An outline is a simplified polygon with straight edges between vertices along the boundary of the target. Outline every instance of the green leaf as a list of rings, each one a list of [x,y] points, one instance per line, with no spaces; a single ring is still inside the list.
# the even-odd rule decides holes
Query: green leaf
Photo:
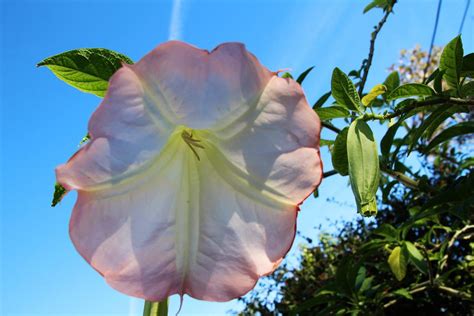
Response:
[[[470,97],[474,96],[474,81],[471,81],[465,84],[461,87],[461,96],[466,97]]]
[[[427,274],[428,270],[428,267],[424,257],[414,244],[408,241],[405,241],[403,245],[406,249],[407,253],[409,254],[409,258],[410,262],[412,262],[419,271],[425,274]]]
[[[473,78],[474,76],[474,53],[471,53],[463,57],[462,62],[462,64],[461,77],[468,77]]]
[[[348,168],[347,145],[347,136],[349,128],[345,127],[337,136],[334,145],[331,152],[332,163],[335,170],[340,174],[344,176],[348,175]]]
[[[406,271],[408,260],[407,255],[405,250],[403,250],[400,246],[396,246],[391,252],[387,261],[393,274],[394,274],[397,280],[399,281],[403,280],[406,275]]]
[[[327,146],[332,146],[334,144],[334,140],[332,140],[320,139],[320,147]]]
[[[318,108],[315,110],[319,117],[323,121],[332,119],[337,118],[342,118],[350,116],[350,112],[344,107],[340,106],[332,106],[328,107]]]
[[[440,64],[439,69],[445,71],[444,78],[447,83],[449,87],[457,91],[459,87],[459,81],[461,74],[463,58],[463,50],[462,41],[460,35],[459,35],[447,44],[444,49],[441,56],[440,60]]]
[[[354,85],[347,75],[338,68],[335,68],[332,75],[331,84],[331,91],[334,98],[338,104],[345,106],[349,109],[353,111],[360,111],[361,105],[359,96]]]
[[[430,143],[425,149],[425,152],[428,152],[438,145],[451,139],[458,136],[470,134],[474,133],[474,121],[469,121],[467,122],[463,122],[450,127],[442,132],[433,139]]]
[[[301,85],[304,80],[306,77],[311,71],[314,67],[315,66],[311,66],[302,73],[299,76],[296,81]]]
[[[280,77],[284,78],[288,78],[293,79],[293,76],[288,72],[286,72]]]
[[[390,152],[391,147],[393,143],[393,140],[400,125],[403,121],[401,118],[399,121],[390,127],[389,128],[386,133],[382,139],[380,144],[382,156],[388,156]]]
[[[401,98],[405,98],[415,96],[430,96],[435,95],[435,91],[427,85],[415,83],[409,83],[398,87],[394,90],[387,96],[387,100],[389,101]]]
[[[377,151],[377,145],[374,139],[372,131],[365,121],[360,120],[356,120],[350,124],[347,136],[347,151],[350,181],[357,205],[359,213],[366,217],[377,214],[376,196],[380,175],[378,154]]]
[[[399,73],[396,71],[394,71],[388,75],[383,84],[387,89],[387,93],[389,93],[395,89],[400,85],[400,80]]]
[[[143,316],[167,316],[168,314],[168,299],[165,300],[161,302],[155,302],[145,301],[144,311],[143,312]]]
[[[66,195],[67,191],[61,184],[57,183],[56,182],[52,201],[51,206],[54,207],[60,202],[65,195]]]
[[[320,97],[315,103],[312,108],[315,110],[323,106],[327,100],[328,100],[331,95],[331,90]]]
[[[396,241],[398,238],[398,232],[392,225],[388,224],[384,223],[386,224],[383,224],[379,227],[373,231],[374,234],[382,236],[389,240]]]
[[[108,85],[108,80],[118,69],[122,67],[122,63],[132,64],[133,62],[126,56],[110,50],[99,48],[92,48],[88,49],[78,49],[69,51],[47,58],[40,62],[37,66],[46,66],[60,79],[81,91],[94,94],[100,97],[105,95]]]
[[[387,91],[387,87],[381,84],[378,84],[371,89],[369,93],[362,98],[362,104],[365,106],[369,106],[378,96],[383,94]]]
[[[385,8],[388,4],[388,0],[374,0],[366,6],[363,11],[364,14],[371,10],[372,9],[376,7],[381,8]]]
[[[397,290],[392,293],[408,299],[411,300],[413,300],[413,298],[412,296],[407,289],[403,288],[401,288]]]

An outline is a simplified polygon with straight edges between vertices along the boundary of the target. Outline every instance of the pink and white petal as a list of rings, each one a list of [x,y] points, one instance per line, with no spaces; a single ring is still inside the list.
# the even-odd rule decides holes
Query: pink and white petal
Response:
[[[261,65],[255,57],[245,49],[244,45],[240,43],[226,43],[216,47],[211,53],[179,41],[171,41],[160,45],[134,65],[131,66],[140,78],[148,94],[152,95],[159,107],[162,114],[179,125],[184,125],[194,129],[207,129],[217,126],[224,126],[242,115],[254,106],[264,88],[273,75],[268,69]]]
[[[200,162],[186,145],[178,137],[171,140],[170,149],[166,151],[160,162],[145,174],[117,186],[90,192],[80,191],[70,224],[71,237],[78,251],[106,280],[113,287],[126,294],[150,300],[161,300],[172,294],[188,294],[194,297],[211,301],[226,301],[243,295],[253,287],[260,276],[271,273],[287,252],[294,240],[297,206],[276,201],[221,169],[224,165],[219,162],[220,156],[214,155],[212,146],[202,150]]]
[[[280,198],[289,203],[299,204],[311,193],[320,182],[322,177],[322,166],[319,150],[320,120],[309,106],[300,85],[293,80],[280,78],[275,76],[266,87],[262,95],[255,111],[241,118],[225,130],[217,131],[215,137],[211,136],[211,140],[221,153],[229,162],[230,170],[234,170],[236,176],[260,189],[263,194],[270,194]],[[233,131],[229,136],[229,131]]]
[[[160,153],[172,130],[172,126],[158,113],[155,105],[144,92],[141,82],[129,66],[124,66],[112,76],[107,94],[102,102],[89,121],[89,134],[92,140],[77,152],[67,163],[57,168],[57,181],[69,190],[75,189],[86,190],[121,181],[153,161],[156,156]]]
[[[185,210],[181,196],[183,166],[186,162],[188,148],[172,143],[173,150],[168,150],[165,155],[152,169],[139,177],[135,177],[122,184],[96,191],[78,191],[78,199],[74,208],[70,223],[70,236],[77,250],[86,260],[93,267],[101,274],[112,287],[126,294],[151,300],[161,300],[172,294],[179,293],[182,286],[182,266],[177,265],[178,249],[183,246],[176,244],[181,241],[176,234],[186,234],[186,227],[179,226],[183,217],[182,211]]]
[[[285,204],[260,194],[259,190],[246,183],[239,182],[232,173],[225,173],[218,161],[219,156],[213,156],[213,152],[206,149],[204,158],[198,166],[200,195],[199,209],[193,210],[199,214],[199,222],[194,222],[199,233],[196,245],[197,249],[195,258],[191,260],[185,285],[186,291],[190,296],[200,299],[211,301],[225,301],[242,296],[254,287],[259,277],[271,273],[277,266],[289,250],[294,240],[296,226],[297,206]]]

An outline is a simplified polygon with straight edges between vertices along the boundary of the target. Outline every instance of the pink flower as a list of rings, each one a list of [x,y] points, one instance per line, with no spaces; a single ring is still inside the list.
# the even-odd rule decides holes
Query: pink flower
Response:
[[[259,277],[272,272],[288,251],[294,239],[298,205],[320,184],[322,171],[319,153],[320,121],[308,105],[300,85],[293,80],[280,78],[265,67],[239,43],[222,44],[210,52],[174,40],[159,46],[134,65],[125,65],[112,76],[107,94],[89,122],[90,142],[82,148],[65,164],[57,167],[57,179],[66,189],[79,191],[70,223],[70,236],[77,250],[106,280],[112,287],[126,294],[157,302],[175,293],[211,301],[225,301],[241,296],[253,288]]]

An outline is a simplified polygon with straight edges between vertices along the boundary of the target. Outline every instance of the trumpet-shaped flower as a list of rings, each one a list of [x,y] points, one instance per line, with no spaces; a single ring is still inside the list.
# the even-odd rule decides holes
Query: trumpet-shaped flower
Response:
[[[225,301],[242,295],[253,288],[259,277],[273,271],[288,251],[294,239],[298,206],[315,188],[321,180],[321,163],[319,155],[320,121],[308,105],[301,88],[294,80],[281,78],[266,68],[239,43],[222,44],[209,53],[181,42],[171,41],[159,46],[134,65],[124,65],[111,78],[107,94],[89,122],[90,142],[79,150],[67,163],[57,168],[57,181],[67,189],[79,191],[70,223],[70,236],[79,253],[101,274],[112,287],[124,293],[157,302],[175,293],[211,301]]]

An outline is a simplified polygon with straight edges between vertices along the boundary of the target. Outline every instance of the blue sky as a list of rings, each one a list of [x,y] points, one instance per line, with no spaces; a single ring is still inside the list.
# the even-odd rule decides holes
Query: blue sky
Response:
[[[316,68],[303,85],[310,103],[329,90],[331,70],[337,66],[346,71],[357,68],[367,53],[370,33],[382,13],[375,11],[363,15],[362,11],[367,1],[337,0],[315,1],[258,1],[199,1],[195,0],[167,1],[80,0],[72,1],[42,1],[2,0],[0,4],[0,93],[1,99],[0,202],[0,264],[0,315],[141,315],[142,303],[117,292],[106,285],[102,278],[76,253],[68,237],[68,222],[76,194],[70,194],[57,208],[50,208],[55,166],[67,160],[77,149],[78,142],[84,135],[89,117],[99,102],[98,98],[78,91],[61,82],[46,69],[36,69],[35,64],[45,57],[75,48],[88,47],[104,47],[121,52],[136,60],[159,44],[173,37],[210,50],[223,41],[242,41],[269,69],[291,68],[296,75],[313,64]],[[418,43],[425,47],[429,46],[437,2],[401,0],[380,35],[368,86],[381,82],[387,74],[386,68],[397,60],[400,49],[413,47]],[[350,220],[356,216],[351,194],[346,178],[330,177],[321,184],[319,199],[310,198],[304,204],[298,220],[299,229],[305,234],[315,237],[319,231],[312,228],[319,225],[328,228],[326,218]],[[443,1],[436,44],[443,45],[456,36],[466,0]],[[199,302],[186,297],[181,315],[202,314],[220,315],[238,306],[237,302],[221,303]],[[472,5],[464,26],[463,37],[465,52],[473,52],[473,9]],[[326,171],[331,169],[330,156],[323,149],[323,160]],[[179,304],[175,296],[171,301],[171,310],[175,312]],[[325,131],[322,135],[327,138],[334,136]],[[334,197],[339,203],[327,202]],[[291,253],[297,249],[297,241]]]

